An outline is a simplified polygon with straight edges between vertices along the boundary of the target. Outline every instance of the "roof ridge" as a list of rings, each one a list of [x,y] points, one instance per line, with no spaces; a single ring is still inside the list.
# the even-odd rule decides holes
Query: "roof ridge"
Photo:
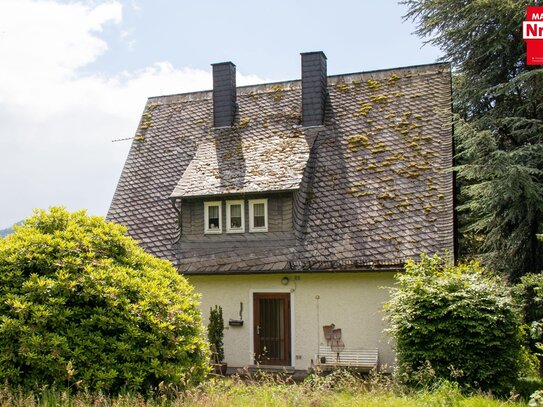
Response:
[[[367,71],[363,71],[344,73],[340,74],[328,75],[327,78],[332,79],[370,74],[390,72],[401,70],[416,69],[427,68],[450,65],[450,62],[433,62],[435,63],[422,64],[379,69]],[[184,96],[189,97],[187,101],[198,99],[206,99],[212,95],[212,89],[203,90],[171,94],[148,97],[148,101],[152,100],[155,101],[162,98],[170,98]],[[287,80],[261,83],[248,85],[238,86],[235,88],[238,90],[248,90],[268,87],[272,87],[275,85],[282,85],[289,86],[292,84],[296,84],[301,83],[301,79],[293,79],[291,80]]]

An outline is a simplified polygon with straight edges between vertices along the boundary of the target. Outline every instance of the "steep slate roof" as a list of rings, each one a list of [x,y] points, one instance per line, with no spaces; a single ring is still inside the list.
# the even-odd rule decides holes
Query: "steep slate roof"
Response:
[[[452,254],[454,249],[451,104],[450,68],[447,63],[328,77],[328,97],[324,127],[302,128],[301,123],[301,81],[295,81],[238,88],[237,98],[239,115],[236,125],[230,129],[213,129],[211,91],[149,98],[108,214],[108,219],[126,225],[130,234],[152,253],[175,262],[180,271],[192,273],[278,272],[333,269],[362,270],[384,267],[396,268],[409,258],[417,258],[420,252]],[[246,236],[244,242],[234,242],[211,255],[200,256],[196,246],[184,250],[183,241],[173,244],[178,217],[171,205],[170,196],[185,197],[278,190],[294,190],[294,232],[291,239],[269,236],[269,245],[252,246],[246,243],[266,236]]]
[[[287,110],[275,113],[271,104],[262,109],[258,109],[259,103],[255,100],[253,111],[247,111],[239,125],[239,131],[224,129],[208,132],[199,139],[195,155],[173,191],[170,197],[184,197],[214,195],[232,193],[245,193],[265,191],[278,191],[298,189],[309,155],[309,148],[306,140],[298,134],[272,133],[267,130],[269,124],[259,119],[259,117],[270,117],[274,114],[295,115],[297,120],[296,111]],[[252,127],[252,131],[243,131],[248,126]]]

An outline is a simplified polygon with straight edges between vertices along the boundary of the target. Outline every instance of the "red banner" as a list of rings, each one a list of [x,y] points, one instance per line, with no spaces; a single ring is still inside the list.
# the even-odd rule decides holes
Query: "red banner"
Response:
[[[526,43],[526,63],[529,65],[543,65],[543,7],[533,6],[528,6],[526,9],[526,19],[523,23],[523,38]]]

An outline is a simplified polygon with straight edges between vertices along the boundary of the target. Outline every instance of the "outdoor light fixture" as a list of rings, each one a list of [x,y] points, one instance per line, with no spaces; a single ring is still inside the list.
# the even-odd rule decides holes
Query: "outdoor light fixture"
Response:
[[[285,286],[289,284],[289,278],[285,276],[285,278],[284,276],[281,280],[282,285],[286,285]]]

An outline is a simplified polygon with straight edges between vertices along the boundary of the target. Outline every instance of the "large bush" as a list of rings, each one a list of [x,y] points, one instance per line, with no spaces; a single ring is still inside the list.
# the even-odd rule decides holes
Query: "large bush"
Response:
[[[528,343],[532,351],[539,356],[540,363],[543,360],[543,274],[529,274],[522,277],[520,282],[516,287],[516,294],[523,307],[524,322],[526,325],[530,334]],[[540,374],[543,375],[543,364],[540,364]]]
[[[128,236],[124,227],[103,221],[102,217],[88,217],[84,211],[70,213],[62,208],[51,208],[50,212],[38,211],[11,235],[0,239],[0,382],[31,387],[36,385],[77,386],[114,392],[124,389],[146,391],[159,385],[188,386],[201,381],[207,373],[208,352],[196,297],[191,287],[168,262],[149,255]]]
[[[398,287],[392,290],[391,298],[385,307],[390,325],[389,331],[396,341],[399,374],[408,384],[414,384],[421,379],[421,372],[431,373],[431,378],[454,380],[466,387],[479,388],[504,394],[514,385],[519,371],[521,349],[520,318],[506,283],[496,277],[489,276],[474,262],[458,266],[450,264],[436,256],[430,258],[423,255],[420,263],[409,261],[404,272],[397,276]]]

